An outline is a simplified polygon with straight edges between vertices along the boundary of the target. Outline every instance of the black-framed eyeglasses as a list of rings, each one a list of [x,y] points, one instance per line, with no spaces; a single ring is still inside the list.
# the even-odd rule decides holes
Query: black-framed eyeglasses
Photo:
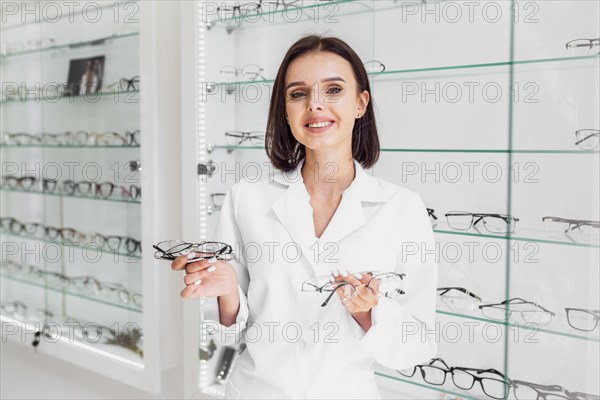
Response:
[[[352,299],[356,297],[356,286],[365,286],[379,295],[394,299],[398,298],[405,293],[402,287],[405,274],[400,274],[392,272],[360,272],[361,275],[370,277],[369,281],[365,284],[355,286],[346,281],[336,281],[330,276],[322,276],[310,278],[303,282],[301,290],[307,292],[329,293],[325,300],[321,305],[321,307],[327,306],[334,294],[339,291],[343,293],[343,298]]]
[[[256,2],[249,2],[241,4],[236,2],[234,5],[224,3],[217,7],[217,13],[218,17],[221,21],[229,19],[241,18],[251,14],[259,12],[261,4]]]
[[[190,243],[179,240],[169,240],[160,242],[152,246],[156,251],[154,255],[155,259],[174,260],[180,256],[195,253],[195,257],[189,260],[188,263],[215,257],[219,260],[227,261],[233,259],[232,247],[226,243],[211,241],[205,241],[198,243]]]
[[[244,142],[249,142],[252,146],[264,145],[265,141],[265,136],[264,132],[260,131],[227,131],[225,133],[227,144],[230,146],[238,146],[244,144]]]
[[[377,60],[369,60],[371,61],[367,61],[363,64],[367,73],[377,73],[384,72],[386,68],[384,64],[381,61]]]
[[[477,228],[477,223],[482,222],[486,230],[491,233],[513,233],[516,229],[516,225],[519,219],[510,215],[500,214],[478,213],[474,213],[459,211],[452,211],[445,214],[447,218],[448,224],[451,228],[458,230],[468,230],[472,227]]]
[[[595,149],[599,146],[600,140],[600,130],[596,129],[583,129],[575,131],[576,140],[575,145],[577,145],[582,149],[587,150],[591,150]]]
[[[569,219],[551,216],[547,216],[542,218],[545,230],[548,236],[561,239],[565,237],[574,242],[581,241],[596,243],[600,242],[600,221]]]
[[[425,382],[434,385],[443,385],[446,380],[447,373],[450,372],[450,368],[442,358],[433,358],[426,364],[420,364],[408,369],[401,370],[397,370],[398,373],[408,378],[412,378],[415,374],[417,370],[420,371],[421,377]]]
[[[461,287],[442,287],[437,289],[439,299],[451,309],[462,311],[471,311],[476,310],[481,303],[482,299],[480,297],[466,289]]]
[[[222,77],[222,81],[229,81],[233,78],[240,76],[250,79],[251,81],[255,81],[260,78],[261,81],[267,79],[261,75],[263,68],[258,65],[254,64],[248,64],[240,68],[231,65],[223,66],[219,71]]]
[[[516,400],[580,400],[591,399],[594,397],[588,397],[591,395],[579,392],[571,392],[559,385],[544,385],[518,380],[513,380],[511,381]]]
[[[568,323],[572,328],[583,331],[592,331],[598,327],[600,318],[600,310],[587,309],[575,308],[565,308]]]
[[[109,251],[123,251],[129,254],[137,253],[141,253],[141,241],[137,240],[133,238],[129,237],[114,235],[110,235],[106,236],[99,233],[95,233],[91,235],[91,240],[100,246],[100,248]]]
[[[500,372],[494,369],[482,369],[462,367],[451,367],[450,371],[454,385],[459,388],[465,390],[471,390],[477,382],[480,384],[481,388],[486,395],[495,399],[501,400],[507,398],[510,388],[512,385],[511,380],[506,377]],[[484,374],[495,375],[496,377],[485,376]]]
[[[480,305],[478,308],[482,311],[483,315],[491,319],[504,321],[508,319],[515,313],[519,315],[524,322],[540,325],[545,325],[550,323],[555,314],[555,313],[547,309],[536,303],[519,298],[511,298],[500,303]],[[518,310],[510,309],[515,307],[523,309]]]

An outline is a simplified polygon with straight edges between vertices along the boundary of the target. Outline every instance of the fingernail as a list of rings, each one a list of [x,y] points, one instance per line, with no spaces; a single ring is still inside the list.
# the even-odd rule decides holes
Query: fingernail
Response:
[[[354,275],[357,279],[361,279],[362,278],[362,274],[358,273],[355,273]]]
[[[191,259],[195,258],[195,254],[196,253],[192,252],[187,255],[187,259]]]
[[[197,280],[193,282],[195,283],[192,284],[197,285],[201,285],[199,284],[203,281],[200,279]]]
[[[218,259],[214,256],[210,258],[206,261],[209,263],[215,263],[217,260]]]
[[[348,276],[348,272],[344,269],[342,269],[341,268],[340,273],[343,277],[347,277]]]
[[[334,276],[340,275],[337,269],[335,269],[335,268],[331,270],[331,274]]]
[[[216,270],[216,267],[214,266],[212,266],[208,268],[207,271],[208,272],[212,272]]]

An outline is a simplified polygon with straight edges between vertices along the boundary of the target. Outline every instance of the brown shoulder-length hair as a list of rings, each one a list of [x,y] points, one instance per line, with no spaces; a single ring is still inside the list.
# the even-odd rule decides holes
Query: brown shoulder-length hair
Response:
[[[368,91],[370,98],[366,111],[362,117],[356,120],[352,135],[352,156],[365,168],[370,168],[378,161],[380,150],[380,145],[377,131],[369,80],[363,62],[351,47],[339,38],[310,35],[302,38],[292,45],[285,56],[280,66],[275,80],[271,99],[266,131],[265,145],[267,154],[275,168],[286,172],[294,170],[298,164],[305,156],[305,147],[295,139],[289,126],[286,121],[286,106],[285,77],[290,63],[298,57],[308,53],[329,52],[336,54],[348,61],[352,68],[357,85],[357,92]]]

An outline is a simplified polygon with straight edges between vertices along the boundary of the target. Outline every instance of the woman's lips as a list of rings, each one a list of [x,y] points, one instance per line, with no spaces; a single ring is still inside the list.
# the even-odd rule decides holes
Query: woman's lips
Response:
[[[323,127],[316,128],[312,128],[307,126],[303,127],[310,132],[313,133],[322,133],[326,131],[335,125],[335,122],[331,121],[332,122],[328,125]]]

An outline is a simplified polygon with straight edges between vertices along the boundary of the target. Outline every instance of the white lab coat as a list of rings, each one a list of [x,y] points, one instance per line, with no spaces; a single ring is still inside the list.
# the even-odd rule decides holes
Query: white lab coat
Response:
[[[362,398],[380,398],[373,371],[374,362],[396,369],[403,369],[428,360],[435,355],[437,348],[433,331],[435,315],[437,268],[433,254],[434,238],[426,208],[419,196],[412,191],[371,176],[355,161],[355,179],[346,190],[332,219],[319,240],[314,235],[313,212],[300,170],[303,162],[291,173],[278,172],[259,181],[242,181],[232,186],[225,197],[214,239],[232,244],[237,260],[231,262],[237,271],[241,304],[236,323],[227,328],[210,320],[217,341],[227,345],[242,340],[248,345],[236,362],[226,388],[225,398],[299,398]],[[320,307],[325,297],[322,293],[301,291],[302,283],[310,277],[329,275],[332,268],[344,268],[350,272],[369,271],[393,271],[406,274],[404,290],[406,294],[398,301],[383,297],[372,311],[372,326],[366,334],[342,305],[336,293],[326,307]],[[428,256],[422,249],[430,249]]]

